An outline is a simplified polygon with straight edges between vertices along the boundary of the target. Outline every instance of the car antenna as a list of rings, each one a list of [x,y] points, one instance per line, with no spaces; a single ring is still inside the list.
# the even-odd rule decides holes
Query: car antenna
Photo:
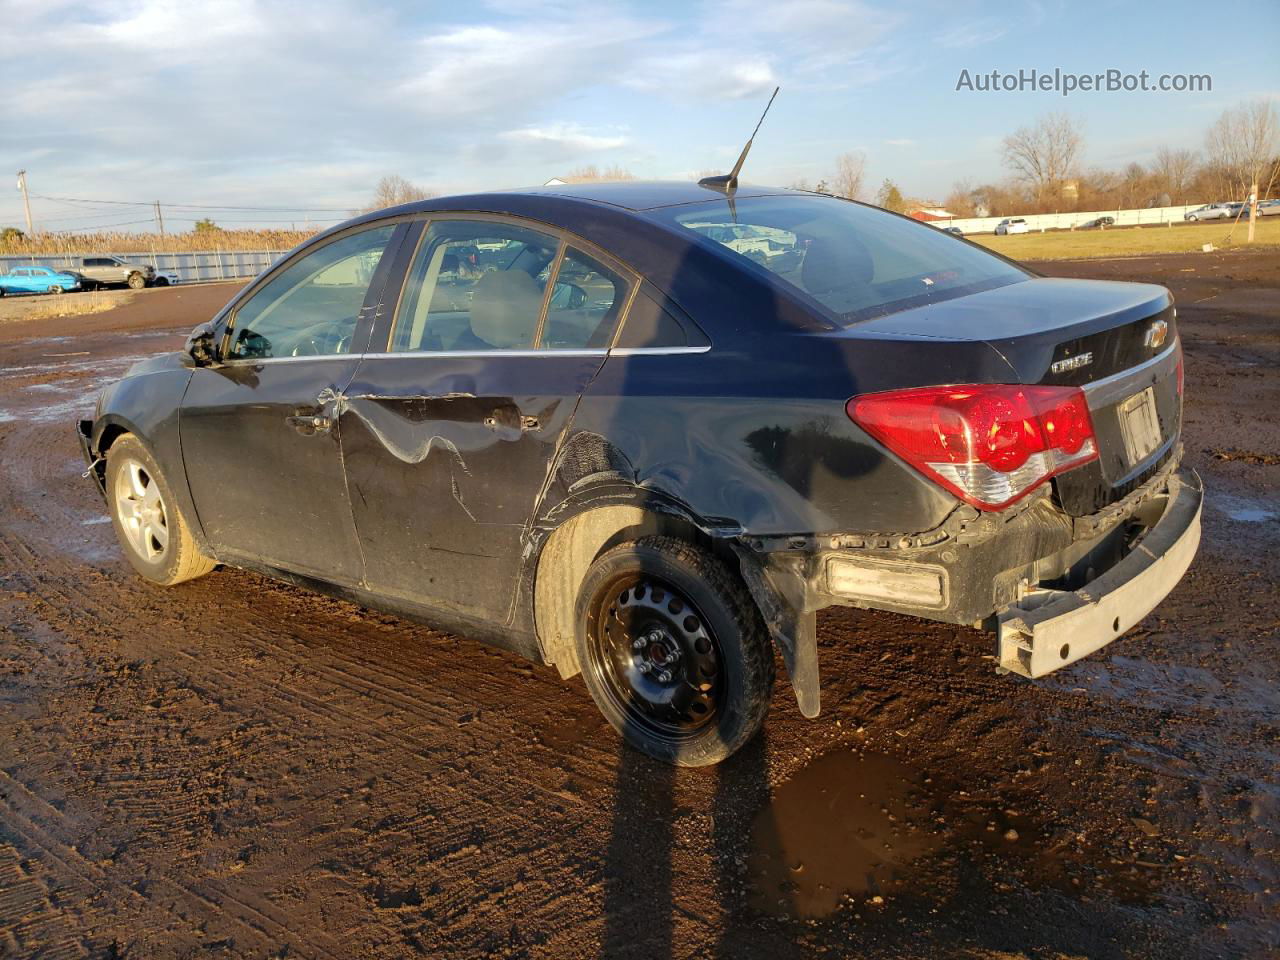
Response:
[[[699,185],[727,193],[736,189],[738,185],[738,178],[754,139],[780,88],[776,86],[751,136],[743,148],[734,166],[729,174],[704,177],[698,181]]]

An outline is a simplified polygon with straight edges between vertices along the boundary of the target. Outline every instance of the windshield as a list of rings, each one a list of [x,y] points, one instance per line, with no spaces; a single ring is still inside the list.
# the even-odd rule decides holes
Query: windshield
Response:
[[[759,266],[818,303],[830,318],[840,323],[854,322],[1029,279],[1030,273],[956,237],[872,207],[823,196],[788,195],[740,199],[732,206],[720,201],[655,210],[654,215],[706,237]]]

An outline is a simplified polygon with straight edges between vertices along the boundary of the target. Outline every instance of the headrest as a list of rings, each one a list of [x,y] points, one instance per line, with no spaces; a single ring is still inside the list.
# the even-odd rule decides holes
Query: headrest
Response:
[[[473,333],[482,340],[497,348],[530,347],[533,333],[541,307],[542,295],[535,280],[521,270],[489,271],[478,280],[473,292],[470,321]]]
[[[869,252],[859,239],[852,237],[819,236],[812,239],[806,249],[801,269],[802,284],[808,292],[817,295],[844,288],[853,284],[869,284],[874,274],[874,262]]]

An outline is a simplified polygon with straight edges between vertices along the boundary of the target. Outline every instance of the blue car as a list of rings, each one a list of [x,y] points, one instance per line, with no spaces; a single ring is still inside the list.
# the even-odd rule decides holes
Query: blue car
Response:
[[[79,278],[72,274],[58,271],[43,266],[14,267],[7,274],[0,274],[0,294],[21,293],[60,293],[78,288],[80,284]]]

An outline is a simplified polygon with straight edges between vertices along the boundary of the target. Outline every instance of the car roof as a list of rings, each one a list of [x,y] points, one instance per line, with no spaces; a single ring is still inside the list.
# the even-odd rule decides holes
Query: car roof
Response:
[[[723,197],[724,193],[717,188],[705,187],[693,181],[613,181],[569,184],[559,184],[494,191],[498,195],[513,194],[593,201],[635,211],[642,211],[683,204],[696,203]],[[759,196],[794,193],[798,191],[741,184],[735,191],[735,199]]]
[[[762,328],[779,310],[796,315],[796,324],[812,328],[826,325],[805,306],[778,307],[779,291],[771,277],[756,275],[731,250],[649,213],[660,208],[699,204],[735,210],[734,204],[747,198],[788,195],[830,203],[847,202],[809,192],[743,184],[729,193],[690,181],[623,181],[615,182],[552,185],[431,198],[365,214],[338,225],[303,243],[308,246],[349,228],[409,215],[464,213],[506,215],[540,222],[581,237],[623,262],[673,300],[701,325],[710,314],[742,317],[746,324],[756,312],[762,314],[756,326]]]

